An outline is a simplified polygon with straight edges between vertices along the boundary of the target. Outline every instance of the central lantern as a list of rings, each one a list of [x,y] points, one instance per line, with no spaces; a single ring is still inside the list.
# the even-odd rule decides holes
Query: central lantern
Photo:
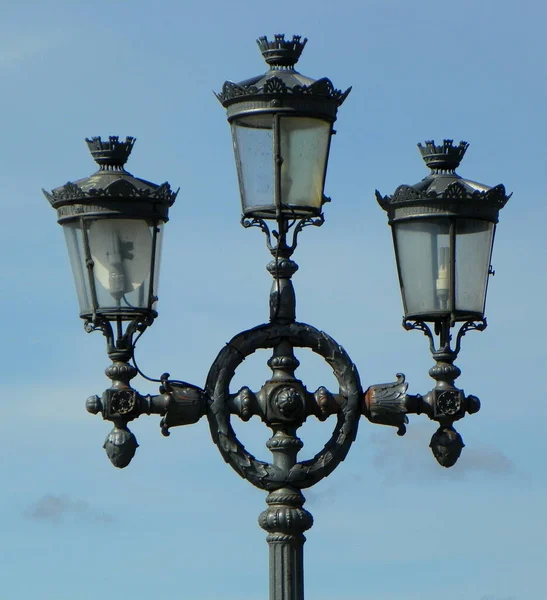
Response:
[[[343,103],[351,88],[343,92],[336,90],[329,79],[314,80],[295,71],[294,67],[307,41],[296,35],[291,41],[286,41],[283,35],[275,35],[273,42],[262,36],[256,41],[270,69],[266,74],[259,75],[239,83],[225,82],[221,93],[216,96],[226,109],[231,128],[241,196],[243,216],[258,219],[302,218],[319,216],[325,199],[323,193],[331,137],[338,107]]]

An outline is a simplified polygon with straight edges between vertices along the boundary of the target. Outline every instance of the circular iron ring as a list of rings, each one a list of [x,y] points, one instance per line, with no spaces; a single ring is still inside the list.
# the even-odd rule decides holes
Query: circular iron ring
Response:
[[[266,490],[273,490],[288,485],[301,489],[310,487],[331,473],[346,456],[356,435],[361,412],[362,390],[357,369],[343,348],[329,336],[309,325],[301,323],[279,324],[274,323],[261,325],[238,334],[221,350],[210,369],[207,379],[206,392],[210,400],[207,415],[213,440],[224,458],[238,474],[257,487]],[[319,355],[331,366],[340,386],[340,392],[347,400],[341,407],[333,434],[321,451],[308,461],[299,462],[286,473],[271,464],[258,460],[248,452],[238,439],[230,423],[229,386],[237,368],[245,358],[259,349],[266,349],[276,347],[282,340],[287,340],[295,347],[307,348]]]

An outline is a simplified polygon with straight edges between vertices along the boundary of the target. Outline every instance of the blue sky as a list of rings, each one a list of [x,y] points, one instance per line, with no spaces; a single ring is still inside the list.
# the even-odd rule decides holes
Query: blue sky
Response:
[[[94,166],[82,139],[96,135],[131,135],[138,138],[127,169],[138,176],[182,188],[166,229],[160,288],[159,318],[141,340],[137,356],[141,369],[155,377],[164,372],[202,386],[214,356],[234,334],[266,320],[270,277],[264,268],[269,259],[261,233],[240,228],[238,191],[229,132],[223,109],[212,94],[227,79],[242,80],[265,70],[254,39],[280,32],[309,37],[298,70],[314,78],[329,76],[338,88],[354,87],[339,113],[325,190],[331,198],[323,228],[304,231],[295,259],[301,266],[295,278],[299,319],[328,332],[345,347],[358,367],[364,387],[406,373],[411,393],[426,393],[433,385],[427,374],[431,362],[425,337],[400,328],[402,310],[387,219],[375,202],[374,189],[390,194],[401,183],[416,183],[427,173],[414,144],[429,139],[455,138],[471,142],[459,173],[490,185],[504,183],[513,196],[500,215],[487,306],[488,330],[466,336],[458,363],[463,372],[459,384],[482,399],[482,411],[458,424],[467,446],[457,466],[445,471],[436,465],[427,445],[436,425],[423,417],[412,417],[407,437],[364,421],[349,456],[334,474],[306,494],[315,522],[305,547],[307,597],[316,600],[438,600],[441,588],[443,600],[534,600],[544,597],[544,573],[547,554],[544,379],[546,215],[544,172],[546,12],[544,3],[481,0],[439,3],[404,0],[277,3],[198,1],[3,2],[0,29],[1,115],[0,176],[4,200],[2,226],[4,345],[0,424],[2,491],[0,495],[0,600],[95,600],[100,597],[253,600],[267,595],[267,546],[256,517],[265,508],[264,494],[237,477],[220,457],[204,422],[161,437],[157,418],[141,417],[132,427],[141,445],[133,462],[124,472],[111,467],[101,447],[110,425],[84,412],[85,399],[108,386],[103,337],[83,333],[61,228],[41,191],[91,174]],[[303,351],[298,374],[310,388],[335,385],[327,366]],[[258,387],[268,375],[265,352],[246,362],[233,384]],[[265,459],[268,430],[254,422],[235,428],[252,451]],[[332,422],[303,426],[304,457],[312,455],[330,434]],[[134,380],[141,393],[155,393],[153,384]]]

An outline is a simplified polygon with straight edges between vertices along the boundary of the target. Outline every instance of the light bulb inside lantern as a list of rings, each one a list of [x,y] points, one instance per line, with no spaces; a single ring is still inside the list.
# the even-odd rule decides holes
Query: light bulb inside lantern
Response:
[[[438,261],[438,270],[436,282],[436,293],[441,309],[446,309],[449,298],[450,285],[449,270],[449,248],[445,246],[439,248]]]
[[[93,268],[96,279],[115,300],[118,307],[126,294],[134,291],[140,287],[150,273],[152,249],[152,234],[146,222],[138,220],[126,219],[104,219],[92,221],[88,233],[91,257],[94,264]]]

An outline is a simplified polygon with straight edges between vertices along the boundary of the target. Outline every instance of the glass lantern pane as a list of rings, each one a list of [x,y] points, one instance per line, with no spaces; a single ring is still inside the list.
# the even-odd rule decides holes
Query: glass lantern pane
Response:
[[[76,289],[81,314],[91,314],[93,311],[93,306],[91,290],[86,263],[86,257],[81,222],[77,221],[64,224],[63,229],[65,236]]]
[[[399,274],[406,316],[420,316],[424,318],[431,315],[450,312],[451,285],[449,219],[436,219],[427,221],[419,220],[401,222],[394,224],[394,230]]]
[[[281,201],[284,206],[309,207],[319,214],[322,205],[324,181],[331,134],[331,123],[314,118],[302,117],[281,117],[280,122],[280,153],[283,160],[281,167]]]
[[[456,282],[456,311],[484,314],[488,274],[489,270],[493,240],[494,224],[490,222],[473,219],[457,219],[456,224],[456,243],[455,260]]]
[[[240,117],[232,123],[232,133],[243,211],[245,215],[250,210],[262,209],[275,214],[274,191],[273,127],[273,118],[272,114]]]
[[[146,221],[127,219],[95,219],[87,222],[87,233],[91,258],[93,262],[93,271],[98,307],[102,313],[106,309],[113,309],[113,312],[128,309],[145,309],[149,308],[151,264],[153,241],[153,228]]]

